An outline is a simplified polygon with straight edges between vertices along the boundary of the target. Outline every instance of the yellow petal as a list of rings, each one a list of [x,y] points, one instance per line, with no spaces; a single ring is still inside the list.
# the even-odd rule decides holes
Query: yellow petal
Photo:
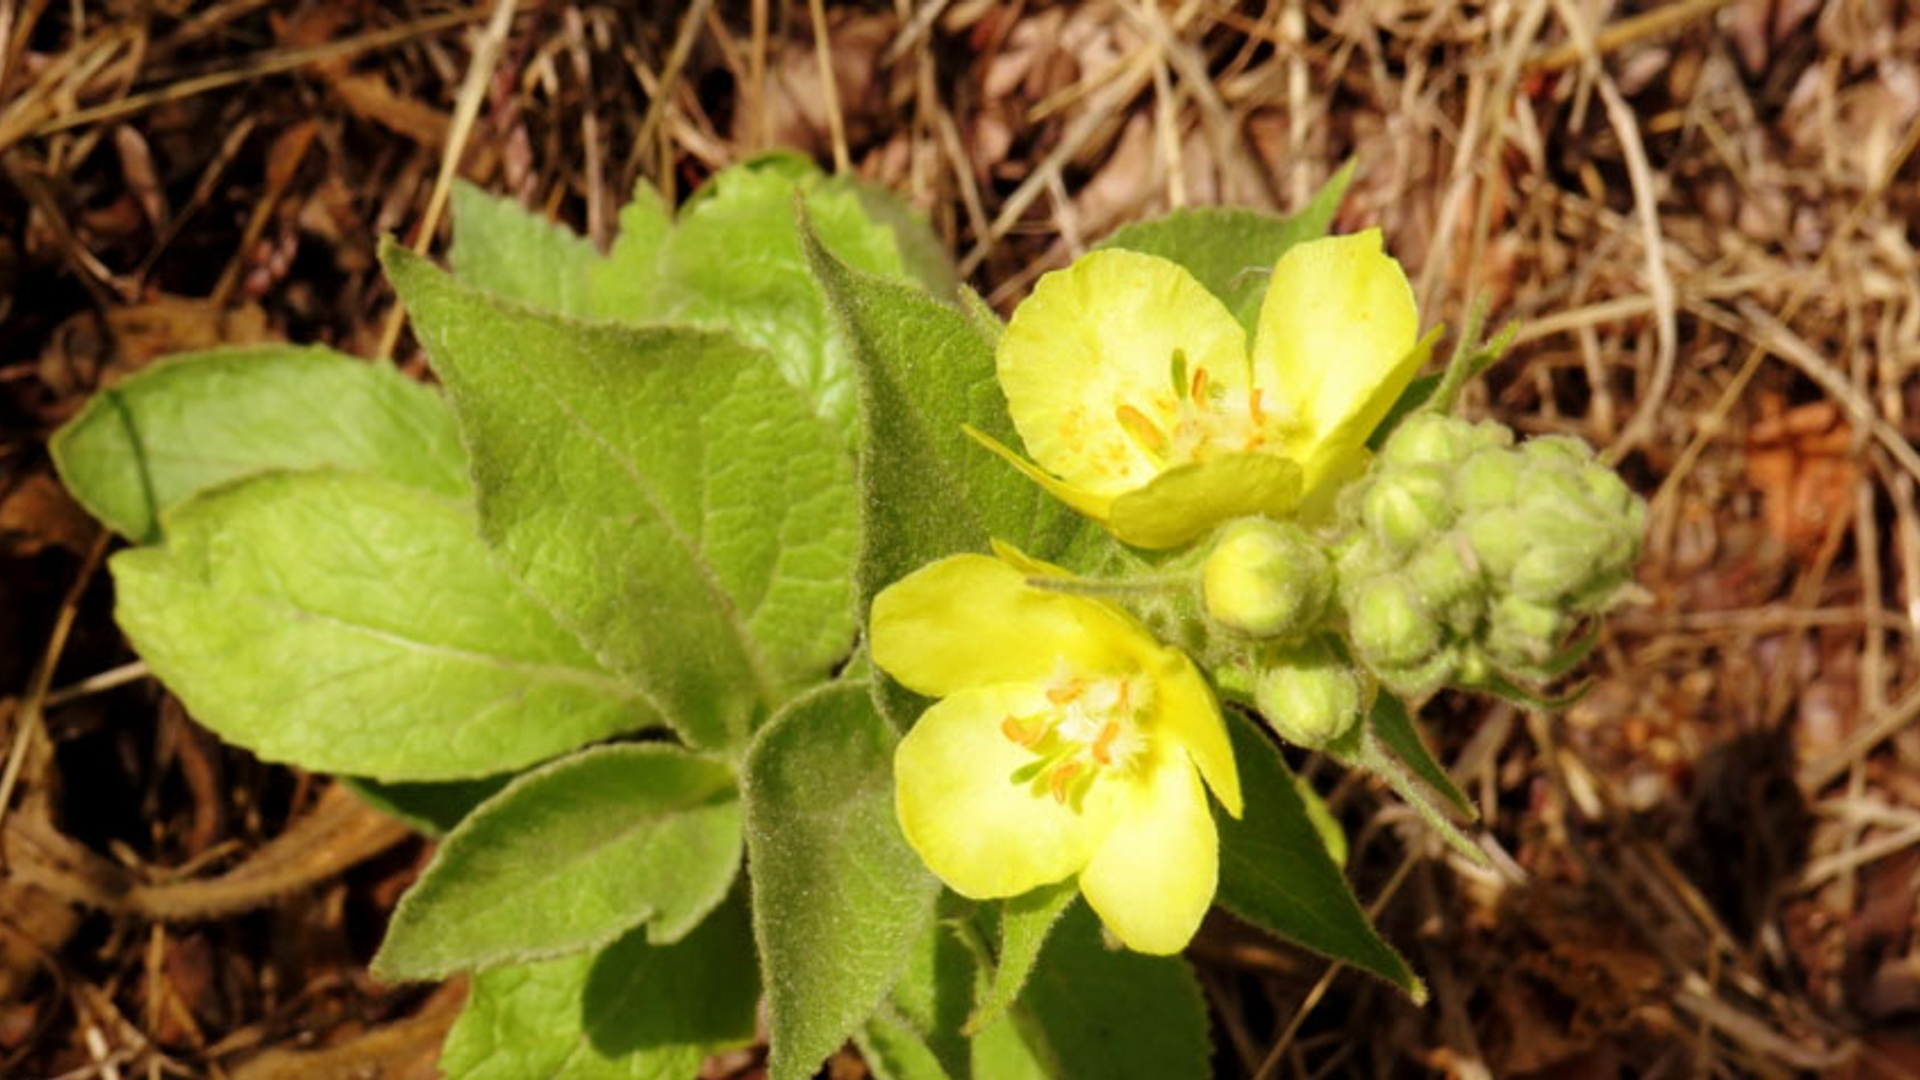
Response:
[[[1206,368],[1208,382],[1230,390],[1248,388],[1250,375],[1244,333],[1226,306],[1178,264],[1153,256],[1113,249],[1088,253],[1065,269],[1042,276],[1030,297],[1015,310],[997,349],[997,370],[1012,418],[1033,461],[1070,486],[1108,497],[1146,484],[1162,467],[1139,436],[1118,418],[1123,406],[1162,432],[1172,432],[1178,403],[1172,377],[1174,351],[1183,351],[1185,372]]]
[[[1112,825],[1116,784],[1096,780],[1076,807],[1011,776],[1035,760],[1033,754],[1003,735],[1000,726],[1006,715],[1033,709],[1035,699],[1045,700],[1030,684],[1011,684],[959,692],[932,706],[900,742],[895,757],[896,812],[905,837],[933,873],[961,895],[977,899],[1012,896],[1066,878],[1084,866]]]
[[[1255,382],[1293,410],[1292,418],[1298,425],[1282,446],[1283,453],[1301,462],[1306,490],[1312,492],[1346,451],[1366,438],[1426,359],[1415,349],[1418,321],[1412,289],[1399,264],[1383,251],[1378,228],[1347,236],[1329,237],[1295,244],[1278,260],[1260,313],[1253,353]]]
[[[909,689],[940,698],[960,690],[1011,682],[1037,682],[1048,678],[1062,659],[1079,671],[1117,673],[1133,670],[1137,663],[1130,643],[1146,633],[1110,606],[1093,600],[1032,588],[1025,574],[992,557],[968,554],[949,557],[919,570],[884,589],[874,600],[870,625],[872,661]]]
[[[1224,808],[1236,819],[1242,814],[1243,802],[1233,751],[1225,723],[1211,689],[1184,652],[1156,645],[1159,656],[1148,668],[1155,680],[1156,704],[1152,729],[1169,734],[1186,752]]]
[[[1218,840],[1204,793],[1193,768],[1177,756],[1156,758],[1148,772],[1120,802],[1120,813],[1078,879],[1084,896],[1109,929],[1128,947],[1142,953],[1167,954],[1179,952],[1191,940],[1215,895],[1218,877]]]
[[[1073,486],[1055,478],[1025,459],[992,437],[968,425],[962,425],[963,431],[977,442],[1013,466],[1016,470],[1077,512],[1098,522],[1105,522],[1113,500],[1111,496],[1102,496]]]
[[[1141,488],[1113,499],[1106,525],[1116,538],[1139,547],[1161,549],[1179,546],[1230,518],[1259,514],[1282,517],[1294,508],[1302,491],[1302,470],[1298,464],[1273,454],[1232,454],[1167,470]]]

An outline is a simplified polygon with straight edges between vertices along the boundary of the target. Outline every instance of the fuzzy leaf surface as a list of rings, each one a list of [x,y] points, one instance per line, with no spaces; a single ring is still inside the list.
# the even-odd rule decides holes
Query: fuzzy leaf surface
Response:
[[[858,1028],[870,1018],[907,965],[933,918],[938,885],[901,836],[894,813],[891,762],[896,735],[874,710],[865,685],[840,682],[797,701],[762,730],[747,758],[743,779],[755,928],[769,1000],[772,1080],[804,1080]]]
[[[193,493],[265,470],[328,467],[374,473],[442,495],[459,496],[467,490],[464,457],[450,411],[434,391],[385,365],[366,362],[320,347],[264,346],[215,350],[167,358],[96,394],[82,411],[52,436],[49,449],[63,480],[78,501],[112,530],[138,543],[158,540],[163,514]]]
[[[737,872],[741,848],[741,810],[730,769],[662,743],[593,747],[521,777],[460,822],[396,909],[384,943],[372,966],[381,977],[395,980],[441,978],[458,971],[540,959],[602,946],[642,922],[655,944],[679,940],[723,899]]]
[[[1106,948],[1097,919],[1083,903],[1071,906],[1048,941],[1015,1016],[1004,1017],[974,1040],[974,1073],[981,1077],[1051,1076],[1063,1080],[1170,1080],[1210,1076],[1207,1012],[1197,981],[1183,958],[1151,956]]]
[[[267,760],[388,781],[467,780],[523,767],[595,740],[656,725],[658,717],[637,693],[603,669],[498,567],[478,538],[466,503],[370,474],[314,471],[267,473],[192,497],[168,516],[166,545],[124,550],[112,558],[117,620],[141,656],[202,724]]]
[[[1381,741],[1424,782],[1470,820],[1478,819],[1478,809],[1435,758],[1421,737],[1404,703],[1396,696],[1382,690],[1377,696],[1367,722]]]
[[[994,972],[984,995],[965,1023],[969,1033],[982,1030],[1006,1011],[1018,998],[1040,956],[1042,948],[1056,923],[1079,894],[1076,880],[1069,880],[1036,889],[1003,902],[1000,917],[1000,937]]]
[[[451,1080],[521,1080],[527,1076],[565,1080],[690,1080],[709,1054],[751,1042],[759,990],[745,904],[736,898],[722,905],[686,937],[672,945],[655,945],[638,929],[602,949],[534,963],[493,969],[474,976],[466,1005],[443,1045],[439,1066]]]
[[[1372,928],[1338,865],[1332,859],[1277,748],[1237,710],[1226,714],[1247,805],[1240,820],[1215,812],[1221,841],[1219,903],[1245,920],[1314,951],[1369,972],[1401,988],[1417,1001],[1424,1000],[1425,989],[1403,960]]]
[[[848,654],[854,635],[851,576],[857,512],[850,464],[841,439],[776,372],[768,355],[722,334],[681,328],[584,324],[500,302],[391,244],[384,249],[389,272],[445,385],[471,452],[482,536],[519,580],[608,667],[644,690],[681,734],[697,747],[738,744],[753,725]]]

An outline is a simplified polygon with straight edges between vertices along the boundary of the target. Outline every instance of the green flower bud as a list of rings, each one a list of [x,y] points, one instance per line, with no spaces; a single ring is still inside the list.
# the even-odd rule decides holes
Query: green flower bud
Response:
[[[1383,472],[1362,495],[1361,518],[1373,536],[1389,550],[1403,552],[1425,541],[1436,531],[1452,524],[1453,512],[1444,479],[1434,466],[1409,466]]]
[[[1456,533],[1447,533],[1418,553],[1407,563],[1404,575],[1427,610],[1439,614],[1452,628],[1469,631],[1477,620],[1484,589],[1472,551],[1465,538]]]
[[[1495,662],[1505,666],[1519,666],[1544,662],[1555,653],[1568,627],[1569,618],[1555,606],[1539,603],[1517,596],[1505,596],[1496,602],[1490,614],[1490,623],[1485,643],[1490,656]]]
[[[1612,470],[1600,465],[1591,465],[1581,470],[1580,478],[1592,501],[1603,511],[1629,521],[1630,526],[1634,510],[1644,506],[1622,479]],[[1633,534],[1638,535],[1639,527],[1632,527]]]
[[[1451,466],[1468,451],[1471,432],[1469,425],[1452,417],[1436,413],[1417,413],[1404,419],[1381,448],[1380,459],[1392,466],[1427,465]]]
[[[1488,509],[1476,514],[1464,524],[1464,531],[1481,566],[1491,579],[1499,581],[1508,577],[1534,541],[1528,535],[1523,514],[1517,507],[1503,506]]]
[[[1333,586],[1332,566],[1325,552],[1298,527],[1261,518],[1244,518],[1228,524],[1207,557],[1202,570],[1202,593],[1206,612],[1212,620],[1236,631],[1257,637],[1293,636],[1311,630],[1323,618]]]
[[[1255,683],[1255,704],[1270,726],[1287,742],[1317,750],[1350,730],[1360,719],[1360,683],[1353,670],[1323,644],[1315,643],[1295,648],[1275,650],[1264,658]]]
[[[1417,664],[1426,660],[1439,645],[1440,628],[1421,606],[1406,581],[1390,576],[1375,579],[1357,588],[1349,610],[1350,630],[1355,647],[1370,665],[1399,667]]]
[[[1460,509],[1466,511],[1509,505],[1514,503],[1524,465],[1520,458],[1508,450],[1490,449],[1474,453],[1453,474],[1453,496]]]
[[[1543,545],[1534,548],[1521,557],[1508,582],[1513,594],[1528,600],[1552,604],[1586,585],[1600,567],[1587,552],[1567,547]]]
[[[1383,684],[1403,698],[1419,698],[1438,689],[1452,679],[1461,664],[1462,653],[1458,646],[1451,643],[1436,650],[1421,663],[1398,666],[1385,665],[1374,668],[1374,673]]]

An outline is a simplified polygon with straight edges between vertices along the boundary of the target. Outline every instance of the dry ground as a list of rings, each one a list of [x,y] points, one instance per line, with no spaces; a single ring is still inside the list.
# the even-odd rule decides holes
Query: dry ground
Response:
[[[0,1075],[421,1075],[460,991],[385,990],[361,968],[424,848],[311,778],[218,745],[137,669],[112,623],[101,536],[51,480],[43,439],[95,387],[167,351],[265,337],[419,360],[371,257],[379,234],[441,245],[445,176],[456,170],[603,239],[634,182],[682,195],[717,167],[769,145],[794,146],[912,193],[983,293],[1008,308],[1033,281],[1118,223],[1183,203],[1293,207],[1348,156],[1362,164],[1341,225],[1382,224],[1431,318],[1456,322],[1473,294],[1524,324],[1518,348],[1468,404],[1526,430],[1573,432],[1602,447],[1653,505],[1639,604],[1613,622],[1583,702],[1555,717],[1446,695],[1428,707],[1437,743],[1479,800],[1507,864],[1498,875],[1459,864],[1368,786],[1316,771],[1354,833],[1356,882],[1436,991],[1426,1010],[1222,919],[1196,943],[1223,1075],[1920,1076],[1920,954],[1913,883],[1920,870],[1920,508],[1920,259],[1920,8],[1870,0],[1384,2],[1132,0],[1066,5],[948,1],[637,4],[614,2],[151,0],[0,0],[0,706],[6,876],[0,883]],[[714,1075],[756,1075],[759,1056],[713,1062]]]

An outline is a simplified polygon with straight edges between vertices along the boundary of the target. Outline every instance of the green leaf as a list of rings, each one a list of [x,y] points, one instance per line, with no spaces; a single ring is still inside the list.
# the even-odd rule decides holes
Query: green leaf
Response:
[[[962,285],[947,247],[906,199],[890,189],[861,181],[847,175],[836,175],[827,181],[828,190],[848,190],[859,202],[868,218],[892,230],[903,269],[936,298],[945,302],[957,301]]]
[[[957,922],[971,917],[973,904],[945,892],[942,906],[955,911],[947,918],[929,924],[912,951],[909,961],[887,1001],[855,1038],[871,1064],[879,1057],[878,1071],[903,1080],[921,1077],[967,1077],[972,1074],[969,1043],[960,1031],[975,994],[976,966],[974,954],[953,928]]]
[[[383,255],[458,416],[473,458],[482,536],[519,580],[608,666],[647,691],[686,740],[702,747],[737,743],[759,719],[847,656],[854,636],[850,574],[856,530],[852,470],[840,439],[774,371],[766,354],[719,334],[695,330],[583,324],[500,303],[389,243]]]
[[[157,541],[164,513],[193,493],[251,474],[269,470],[326,467],[375,473],[440,494],[458,496],[467,491],[464,458],[450,412],[435,392],[383,365],[364,362],[324,348],[268,346],[216,350],[170,357],[95,395],[81,412],[53,435],[49,450],[64,481],[77,500],[110,528],[135,542]]]
[[[1036,557],[1082,565],[1099,561],[1114,545],[1104,534],[966,437],[962,425],[970,425],[1009,445],[1019,445],[996,379],[993,349],[966,314],[913,287],[860,272],[809,239],[809,263],[853,351],[865,428],[860,467],[863,547],[857,570],[859,609],[863,614],[881,588],[935,558],[962,551],[984,551],[992,537],[1010,542]],[[888,682],[883,696],[889,720],[904,726],[922,705]]]
[[[116,618],[141,656],[202,724],[265,759],[389,781],[468,779],[521,768],[591,741],[657,724],[658,716],[637,692],[597,666],[581,647],[503,573],[475,535],[473,514],[463,503],[370,474],[321,471],[264,474],[183,502],[167,520],[167,545],[121,551],[111,562],[117,597]]]
[[[905,276],[892,230],[870,219],[856,194],[841,187],[796,181],[778,169],[727,170],[712,179],[710,193],[689,207],[661,251],[660,273],[664,288],[651,313],[661,321],[727,329],[772,354],[782,374],[808,397],[820,414],[851,435],[858,408],[846,348],[832,335],[825,301],[809,275],[794,214],[795,192],[799,191],[820,237],[841,259],[864,270],[896,278]]]
[[[1066,1080],[1167,1079],[1210,1076],[1210,1047],[1205,1003],[1191,969],[1179,957],[1153,957],[1105,946],[1099,924],[1085,904],[1071,907],[1049,940],[1012,1024],[1015,1041],[996,1023],[975,1040],[975,1075],[994,1078],[1033,1075],[1035,1066],[1045,1063],[1039,1074]]]
[[[397,908],[371,970],[389,980],[440,978],[459,971],[541,959],[603,945],[644,922],[651,942],[669,943],[683,936],[723,899],[737,872],[741,846],[741,809],[729,768],[662,743],[605,746],[586,750],[515,780],[452,831]]]
[[[585,318],[595,314],[589,279],[591,268],[601,258],[591,242],[566,227],[535,214],[512,199],[488,193],[465,181],[456,181],[452,190],[453,241],[448,253],[450,269],[465,282],[499,297],[546,310]]]
[[[1376,736],[1425,783],[1444,798],[1469,820],[1478,820],[1478,809],[1453,781],[1445,769],[1433,756],[1421,738],[1403,702],[1394,695],[1382,690],[1376,697],[1368,722]]]
[[[870,1017],[908,963],[933,918],[938,885],[903,839],[895,818],[891,763],[895,734],[874,711],[864,684],[838,683],[799,700],[763,729],[747,756],[743,779],[756,934],[768,989],[772,1080],[804,1079]]]
[[[1227,718],[1247,804],[1239,820],[1217,812],[1221,844],[1219,903],[1242,918],[1296,944],[1374,974],[1406,991],[1416,1002],[1425,1000],[1425,988],[1397,953],[1374,932],[1341,871],[1330,856],[1295,787],[1293,777],[1275,747],[1237,710],[1228,710]]]
[[[1351,161],[1332,176],[1299,213],[1283,218],[1253,210],[1213,207],[1181,209],[1155,220],[1125,225],[1097,246],[1115,247],[1166,258],[1183,266],[1231,309],[1249,334],[1253,333],[1272,269],[1282,254],[1296,243],[1326,235],[1356,167]]]
[[[451,830],[476,808],[497,793],[513,779],[509,774],[470,780],[435,782],[385,782],[342,775],[336,778],[372,807],[431,837],[438,838]]]
[[[592,316],[600,318],[638,322],[649,321],[662,288],[659,265],[661,251],[674,228],[672,210],[644,178],[637,184],[632,200],[618,213],[618,234],[605,258],[592,264],[588,269]]]
[[[1078,882],[1071,879],[1053,885],[1041,887],[1003,902],[1000,917],[1000,941],[992,978],[986,992],[965,1023],[964,1030],[970,1034],[979,1032],[1003,1014],[1018,998],[1054,925],[1078,895]]]
[[[672,945],[655,945],[638,929],[600,950],[532,964],[494,969],[474,976],[465,1007],[445,1041],[438,1065],[451,1080],[519,1080],[531,1076],[556,1080],[684,1080],[696,1076],[709,1054],[751,1042],[759,989],[745,904],[736,898],[719,907],[687,937]]]

